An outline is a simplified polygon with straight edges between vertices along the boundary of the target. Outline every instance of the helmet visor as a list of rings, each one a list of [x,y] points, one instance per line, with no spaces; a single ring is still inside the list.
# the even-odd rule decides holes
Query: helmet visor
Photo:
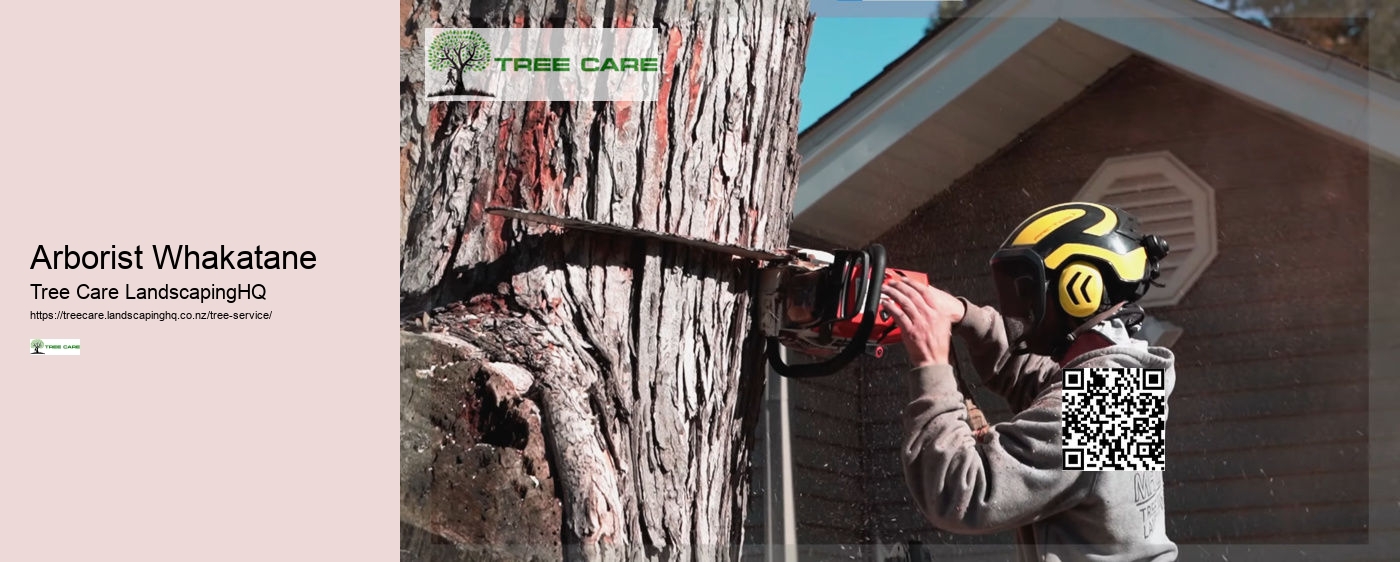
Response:
[[[1044,316],[1045,298],[1047,286],[1044,269],[1040,265],[1036,255],[1027,249],[1020,251],[1001,252],[991,263],[993,275],[1003,316],[1018,318],[1034,326]]]

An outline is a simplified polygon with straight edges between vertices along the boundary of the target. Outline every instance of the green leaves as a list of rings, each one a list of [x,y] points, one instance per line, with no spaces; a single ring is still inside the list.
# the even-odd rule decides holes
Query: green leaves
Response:
[[[427,50],[427,63],[431,69],[439,71],[451,69],[478,71],[485,70],[491,58],[491,49],[489,43],[476,31],[468,29],[448,29],[438,34],[430,44]]]

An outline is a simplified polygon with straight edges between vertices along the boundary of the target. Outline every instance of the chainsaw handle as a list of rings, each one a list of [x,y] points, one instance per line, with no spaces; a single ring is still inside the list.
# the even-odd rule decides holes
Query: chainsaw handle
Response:
[[[885,249],[880,244],[872,244],[863,255],[862,264],[865,268],[864,275],[866,290],[862,320],[849,343],[839,354],[829,360],[817,363],[790,365],[783,361],[780,352],[780,341],[775,337],[768,337],[767,358],[774,371],[783,376],[791,378],[811,378],[831,375],[844,368],[865,350],[880,306],[885,270]]]

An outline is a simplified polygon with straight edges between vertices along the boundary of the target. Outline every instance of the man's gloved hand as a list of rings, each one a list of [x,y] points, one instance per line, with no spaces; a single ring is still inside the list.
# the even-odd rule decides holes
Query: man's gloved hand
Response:
[[[916,367],[949,363],[949,352],[952,326],[961,321],[966,308],[960,300],[946,292],[928,285],[908,283],[897,277],[885,285],[885,294],[888,298],[889,312],[902,332],[902,339],[911,362]]]

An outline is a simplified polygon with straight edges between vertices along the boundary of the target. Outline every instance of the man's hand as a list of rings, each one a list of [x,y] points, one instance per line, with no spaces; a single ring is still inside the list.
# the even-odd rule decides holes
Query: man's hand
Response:
[[[885,294],[889,299],[885,304],[902,333],[902,339],[911,362],[917,367],[948,363],[952,325],[962,320],[965,308],[962,302],[948,293],[927,285],[907,283],[896,277],[885,286]]]

